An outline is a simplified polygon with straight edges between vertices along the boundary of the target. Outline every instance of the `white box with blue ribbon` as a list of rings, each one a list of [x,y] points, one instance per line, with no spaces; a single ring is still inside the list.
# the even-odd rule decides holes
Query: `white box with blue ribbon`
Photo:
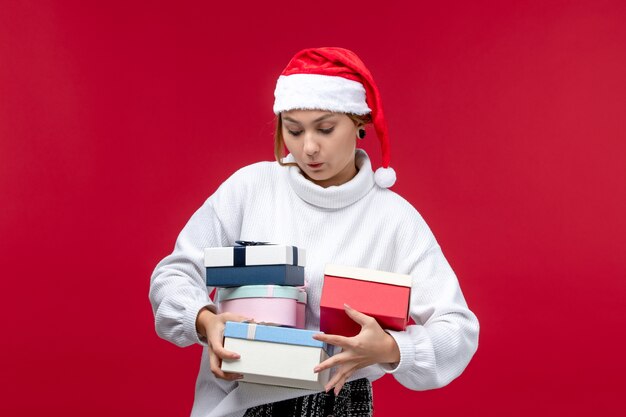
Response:
[[[317,373],[313,371],[314,367],[329,357],[329,345],[311,338],[320,331],[314,331],[247,323],[227,322],[224,331],[224,345],[225,349],[238,353],[241,358],[236,360],[223,360],[221,369],[225,372],[240,373],[245,377],[239,381],[314,390],[323,390],[329,379],[329,369]]]
[[[276,285],[299,286],[304,285],[304,268],[306,261],[306,250],[293,246],[261,242],[237,241],[237,246],[229,247],[205,248],[204,253],[204,263],[206,270],[206,285],[214,287],[232,287],[248,285]]]

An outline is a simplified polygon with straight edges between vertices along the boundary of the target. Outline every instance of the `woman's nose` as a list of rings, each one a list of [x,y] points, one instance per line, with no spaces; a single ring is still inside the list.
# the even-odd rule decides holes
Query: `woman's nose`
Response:
[[[304,152],[308,155],[314,155],[319,152],[319,145],[317,141],[315,140],[314,135],[313,133],[305,133],[304,138]]]

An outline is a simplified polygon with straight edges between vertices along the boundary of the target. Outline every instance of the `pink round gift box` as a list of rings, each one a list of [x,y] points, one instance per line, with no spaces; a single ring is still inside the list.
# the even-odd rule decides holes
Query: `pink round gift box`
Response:
[[[298,328],[305,329],[305,313],[307,301],[307,293],[303,287],[298,287],[299,291],[298,293],[297,312],[297,318],[296,323],[297,321],[296,327]]]
[[[298,318],[298,295],[300,291],[295,287],[272,285],[252,285],[230,288],[219,288],[217,294],[218,307],[221,312],[229,312],[248,317],[259,323],[300,328]]]

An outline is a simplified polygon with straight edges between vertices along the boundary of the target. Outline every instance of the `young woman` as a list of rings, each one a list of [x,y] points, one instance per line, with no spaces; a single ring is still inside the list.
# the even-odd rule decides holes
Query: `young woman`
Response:
[[[174,251],[157,265],[151,280],[150,295],[158,335],[180,346],[197,343],[204,346],[196,390],[192,416],[369,416],[372,412],[371,382],[388,373],[407,388],[417,390],[433,389],[446,385],[464,370],[477,348],[479,327],[476,317],[467,307],[457,279],[425,221],[407,201],[389,189],[395,181],[395,174],[389,166],[390,157],[386,125],[377,88],[369,71],[353,52],[340,48],[312,48],[297,52],[279,77],[275,91],[274,112],[277,116],[275,151],[277,162],[260,162],[240,169],[222,184],[193,215],[178,237]],[[331,367],[333,374],[324,392],[316,393],[292,388],[236,383],[240,375],[220,371],[221,359],[238,359],[238,353],[224,350],[222,336],[226,321],[242,321],[248,318],[218,311],[208,295],[213,288],[206,288],[203,261],[203,248],[232,245],[237,240],[265,241],[293,245],[307,249],[307,264],[305,271],[308,297],[306,328],[319,330],[319,308],[324,266],[329,263],[355,266],[412,275],[410,314],[415,322],[404,331],[385,330],[372,318],[346,305],[346,314],[361,326],[361,332],[353,337],[318,334],[316,338],[340,347],[342,351],[317,366],[316,372]],[[383,167],[373,172],[368,155],[356,145],[365,135],[364,125],[372,122],[381,145]],[[284,146],[290,153],[283,158]]]

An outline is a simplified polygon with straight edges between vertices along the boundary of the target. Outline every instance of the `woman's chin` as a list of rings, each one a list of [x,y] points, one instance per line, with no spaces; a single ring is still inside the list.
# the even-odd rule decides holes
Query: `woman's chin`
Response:
[[[323,182],[328,180],[330,176],[317,172],[308,172],[304,171],[305,176],[310,180],[317,183],[318,182]]]

